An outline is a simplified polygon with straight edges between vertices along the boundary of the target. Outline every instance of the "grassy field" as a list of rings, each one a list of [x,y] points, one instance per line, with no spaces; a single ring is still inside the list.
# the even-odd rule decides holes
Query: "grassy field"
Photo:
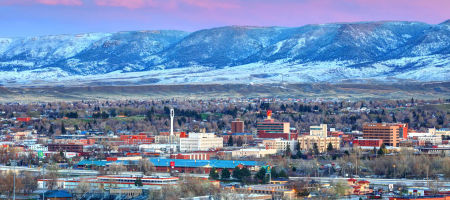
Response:
[[[84,87],[0,87],[0,102],[35,102],[40,101],[44,102],[59,101],[86,100],[123,100],[128,99],[141,100],[177,98],[183,99],[187,98],[192,99],[237,98],[242,97],[269,97],[292,98],[310,98],[333,99],[408,99],[412,98],[417,99],[448,99],[450,96],[450,82],[422,83],[411,83],[383,84],[280,84],[248,85],[250,84],[235,84],[185,85],[154,85],[132,86],[106,86]]]

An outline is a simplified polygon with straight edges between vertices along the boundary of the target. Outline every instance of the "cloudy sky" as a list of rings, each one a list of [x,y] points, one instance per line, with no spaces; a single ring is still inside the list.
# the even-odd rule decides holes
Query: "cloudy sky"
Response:
[[[301,26],[307,24],[366,21],[395,20],[420,21],[435,24],[442,22],[450,18],[450,0],[0,0],[0,36],[6,37],[44,35],[52,34],[98,32],[110,32],[130,30],[142,30],[173,29],[191,31],[207,28],[231,25],[278,26]]]

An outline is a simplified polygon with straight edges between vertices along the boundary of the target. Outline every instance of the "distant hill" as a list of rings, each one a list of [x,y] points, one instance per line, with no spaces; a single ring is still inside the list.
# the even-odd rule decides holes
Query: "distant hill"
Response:
[[[416,22],[384,21],[378,22],[344,23],[313,25],[292,28],[278,27],[251,27],[231,26],[202,30],[191,33],[180,31],[136,31],[112,33],[93,33],[89,34],[44,36],[23,38],[0,38],[0,84],[6,85],[23,84],[72,84],[121,85],[166,84],[229,83],[271,83],[275,82],[304,83],[324,82],[329,83],[379,81],[383,82],[414,81],[450,81],[450,21],[435,25]]]

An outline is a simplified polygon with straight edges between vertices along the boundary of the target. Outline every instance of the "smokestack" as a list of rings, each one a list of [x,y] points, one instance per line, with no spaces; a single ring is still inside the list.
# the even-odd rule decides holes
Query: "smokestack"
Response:
[[[170,115],[171,125],[170,132],[170,136],[173,136],[174,135],[173,131],[173,127],[174,113],[174,109],[172,109],[174,108],[170,109]]]

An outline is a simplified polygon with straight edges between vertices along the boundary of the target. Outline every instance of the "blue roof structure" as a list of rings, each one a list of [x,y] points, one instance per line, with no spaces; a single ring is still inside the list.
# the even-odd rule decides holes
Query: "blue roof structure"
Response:
[[[221,168],[226,168],[231,169],[241,164],[241,165],[249,167],[257,166],[261,166],[265,164],[264,162],[254,161],[230,160],[197,160],[175,159],[170,159],[164,158],[157,157],[153,158],[149,158],[149,161],[153,163],[154,166],[159,167],[170,167],[170,163],[173,162],[175,163],[175,167],[186,167],[195,168],[200,167]],[[82,165],[87,166],[91,165],[100,166],[104,166],[109,165],[113,163],[121,163],[127,165],[134,163],[133,161],[123,160],[116,161],[88,160],[82,160],[76,165]]]
[[[169,167],[171,162],[173,161],[175,163],[175,167],[192,167],[192,168],[196,167],[227,168],[231,169],[241,164],[244,166],[252,167],[255,166],[261,166],[265,164],[263,162],[253,161],[228,160],[195,160],[177,159],[155,158],[150,158],[150,162],[151,162],[157,167]]]
[[[45,193],[45,197],[48,198],[72,198],[72,193],[71,195],[68,191],[64,190],[50,190],[46,192]]]

